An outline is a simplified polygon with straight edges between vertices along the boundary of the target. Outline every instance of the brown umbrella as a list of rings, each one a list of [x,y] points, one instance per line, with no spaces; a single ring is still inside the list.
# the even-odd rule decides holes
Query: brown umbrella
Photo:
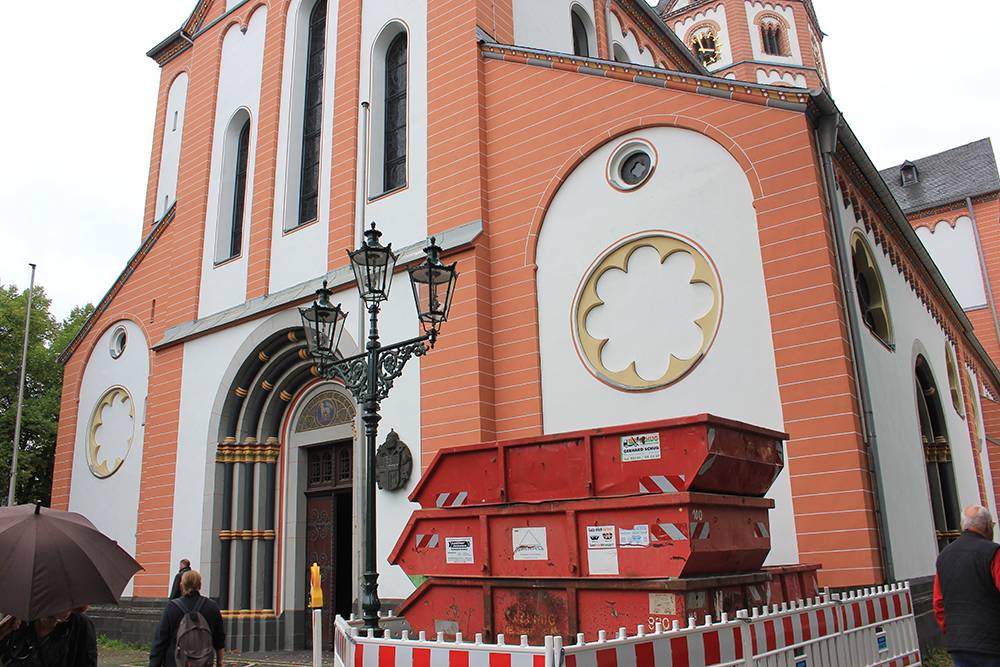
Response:
[[[29,505],[0,508],[0,610],[23,620],[33,620],[94,603],[115,603],[130,579],[142,567],[115,542],[100,532],[82,515]]]

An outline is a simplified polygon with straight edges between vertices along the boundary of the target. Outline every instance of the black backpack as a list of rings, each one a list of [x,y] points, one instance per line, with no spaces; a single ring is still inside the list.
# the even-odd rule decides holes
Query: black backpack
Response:
[[[176,637],[175,660],[176,667],[212,667],[214,660],[214,649],[211,629],[200,611],[205,602],[205,598],[201,596],[192,610],[188,611],[180,599],[172,599],[171,603],[176,604],[184,614],[179,624]]]

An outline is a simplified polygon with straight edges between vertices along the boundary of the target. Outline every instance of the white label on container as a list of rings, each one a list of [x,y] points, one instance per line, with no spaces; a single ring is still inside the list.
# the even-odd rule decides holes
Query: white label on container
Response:
[[[445,537],[446,553],[446,562],[449,564],[474,564],[473,537]]]
[[[646,460],[657,460],[661,458],[660,438],[658,433],[649,433],[644,434],[625,436],[621,437],[621,462],[630,462]]]
[[[590,575],[619,575],[618,554],[617,549],[588,549],[588,567]]]
[[[649,593],[649,613],[653,615],[675,615],[677,607],[676,600],[676,594],[672,593]]]
[[[524,527],[512,529],[513,560],[527,561],[548,560],[547,536],[545,527]]]
[[[587,547],[591,549],[598,548],[616,548],[615,525],[609,525],[607,526],[587,526]]]
[[[649,525],[637,525],[630,529],[623,528],[619,529],[619,539],[622,547],[646,547],[650,545]]]

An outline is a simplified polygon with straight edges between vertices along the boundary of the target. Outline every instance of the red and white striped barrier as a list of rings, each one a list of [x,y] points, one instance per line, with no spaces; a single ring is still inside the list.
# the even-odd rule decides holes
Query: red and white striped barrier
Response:
[[[465,642],[459,634],[454,641],[445,641],[443,633],[429,641],[422,632],[415,640],[405,632],[396,638],[359,635],[357,628],[337,617],[335,644],[336,667],[845,667],[900,667],[921,665],[909,584],[902,584],[862,590],[842,596],[825,594],[821,598],[741,611],[734,620],[724,614],[718,622],[707,616],[701,626],[692,617],[685,628],[675,622],[670,629],[658,624],[651,634],[641,625],[632,637],[622,627],[611,640],[602,630],[596,642],[587,642],[581,634],[574,645],[564,647],[562,637],[546,637],[544,646],[529,646],[525,636],[519,645],[508,645],[501,635],[495,644],[486,644],[478,634],[473,642]]]

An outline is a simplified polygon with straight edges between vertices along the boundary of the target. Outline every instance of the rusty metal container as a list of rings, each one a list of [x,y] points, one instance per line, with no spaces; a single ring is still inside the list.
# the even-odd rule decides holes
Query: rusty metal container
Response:
[[[819,591],[818,582],[818,572],[821,566],[812,564],[798,564],[794,565],[769,566],[763,570],[771,576],[769,595],[771,599],[779,600],[796,600],[816,597]],[[757,602],[756,607],[765,603]]]
[[[450,638],[459,632],[468,638],[481,631],[490,642],[502,633],[511,641],[524,634],[534,643],[541,643],[547,634],[570,638],[581,632],[592,642],[600,629],[612,633],[620,627],[629,628],[631,634],[639,624],[652,631],[658,621],[668,625],[676,620],[686,623],[688,617],[718,616],[752,606],[751,600],[767,595],[770,575],[759,573],[687,579],[641,580],[610,582],[581,579],[559,580],[468,579],[435,578],[424,582],[397,610],[415,631],[442,632]]]
[[[660,578],[748,572],[760,569],[770,548],[768,516],[773,500],[711,494],[678,493],[525,505],[473,507],[448,510],[419,510],[412,515],[388,560],[410,575],[438,577],[577,578]]]
[[[763,497],[784,465],[783,444],[788,435],[707,414],[697,416],[439,450],[409,498],[426,509],[513,503],[534,503],[561,500],[691,491]]]

